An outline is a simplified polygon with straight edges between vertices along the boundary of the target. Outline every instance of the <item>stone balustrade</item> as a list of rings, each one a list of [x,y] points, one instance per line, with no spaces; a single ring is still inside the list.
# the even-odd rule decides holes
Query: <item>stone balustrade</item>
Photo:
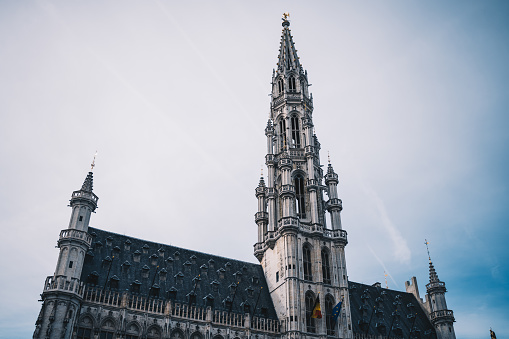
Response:
[[[454,317],[453,312],[452,310],[441,310],[437,311],[431,312],[430,317],[431,322],[438,321],[443,319],[447,319],[449,321],[454,321]]]
[[[52,292],[66,292],[75,294],[82,297],[84,289],[83,284],[78,279],[74,279],[68,278],[64,276],[48,276],[45,281],[44,287],[43,289],[43,293]]]
[[[60,232],[58,243],[65,240],[76,240],[84,242],[88,247],[91,245],[92,241],[92,236],[90,236],[87,232],[75,229],[65,229]]]
[[[254,330],[276,333],[280,331],[279,321],[260,317],[251,317],[249,313],[243,314],[218,310],[214,310],[210,307],[202,307],[174,302],[159,298],[149,298],[137,295],[133,295],[127,292],[122,293],[87,285],[84,289],[80,284],[84,302],[117,307],[122,307],[130,310],[141,311],[154,314],[169,315],[175,318],[187,319],[196,321],[209,322],[215,325],[222,325],[240,328],[250,327]]]
[[[70,199],[75,199],[84,198],[92,200],[96,205],[98,201],[98,197],[93,193],[80,190],[81,191],[74,191],[72,194],[72,198]]]

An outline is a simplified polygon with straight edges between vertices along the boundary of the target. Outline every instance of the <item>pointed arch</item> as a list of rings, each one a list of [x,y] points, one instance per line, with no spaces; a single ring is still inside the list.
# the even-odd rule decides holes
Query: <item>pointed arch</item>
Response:
[[[146,338],[149,339],[161,339],[162,337],[162,329],[159,325],[155,324],[154,324],[147,328],[147,334]],[[183,336],[181,337],[177,337],[179,338],[183,338]]]
[[[288,77],[288,82],[289,92],[296,92],[296,84],[295,77],[292,75],[290,75],[289,79]]]
[[[311,251],[311,247],[309,243],[305,243],[303,246],[302,259],[303,257],[303,266],[304,280],[307,280],[312,281],[312,262]]]
[[[94,317],[90,314],[87,313],[80,316],[78,323],[77,335],[77,339],[92,339],[93,337],[93,330],[95,326],[94,319]]]
[[[101,323],[99,339],[114,339],[117,328],[117,325],[115,319],[111,317],[106,317]]]
[[[294,148],[301,148],[300,128],[299,117],[296,115],[292,115],[290,119],[291,135],[291,146]]]
[[[311,291],[307,291],[305,295],[305,309],[306,315],[305,313],[306,325],[306,331],[311,333],[315,333],[316,332],[315,319],[311,317],[312,315],[313,310],[315,301],[315,294]]]
[[[184,338],[184,334],[182,330],[178,329],[174,329],[171,333],[170,338],[173,339],[182,339]]]
[[[331,280],[330,259],[330,254],[328,249],[324,248],[322,248],[321,252],[322,276],[324,285],[325,284],[331,284]]]
[[[327,335],[333,336],[335,333],[335,323],[333,319],[333,314],[332,314],[335,303],[334,299],[331,294],[327,294],[325,298],[325,316]]]
[[[198,331],[195,331],[197,332],[192,333],[190,337],[190,339],[203,339],[203,335]]]
[[[136,321],[131,321],[131,322],[127,324],[126,329],[125,339],[139,339],[141,332],[141,325]]]

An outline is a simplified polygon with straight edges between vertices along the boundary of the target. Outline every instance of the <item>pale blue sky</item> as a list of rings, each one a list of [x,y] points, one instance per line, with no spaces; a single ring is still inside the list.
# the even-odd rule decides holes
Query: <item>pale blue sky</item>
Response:
[[[404,290],[404,281],[417,275],[422,297],[429,274],[424,238],[430,240],[430,252],[440,279],[446,282],[448,306],[455,312],[457,338],[488,338],[491,326],[500,338],[509,337],[508,167],[509,163],[509,4],[504,1],[276,1],[79,1],[0,1],[0,224],[3,234],[0,246],[0,300],[0,338],[25,338],[31,336],[40,305],[37,301],[46,276],[53,274],[58,252],[54,247],[60,230],[66,228],[71,211],[66,207],[72,191],[80,187],[96,149],[99,153],[95,175],[95,192],[101,199],[90,225],[141,238],[254,262],[256,200],[254,194],[266,150],[264,130],[268,116],[271,73],[277,61],[283,11],[291,14],[291,28],[301,61],[308,73],[315,104],[314,121],[325,165],[328,151],[340,179],[339,194],[343,202],[343,227],[348,231],[347,266],[350,280],[370,284],[383,279],[386,267],[390,289]]]

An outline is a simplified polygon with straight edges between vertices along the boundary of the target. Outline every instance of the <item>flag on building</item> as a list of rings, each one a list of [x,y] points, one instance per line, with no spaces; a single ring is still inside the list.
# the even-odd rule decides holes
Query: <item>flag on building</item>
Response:
[[[315,302],[312,313],[311,318],[316,318],[321,319],[322,317],[321,308],[320,304],[319,295],[318,295]]]
[[[333,321],[335,323],[340,314],[341,310],[342,302],[343,302],[342,300],[335,306],[334,307],[332,311]]]

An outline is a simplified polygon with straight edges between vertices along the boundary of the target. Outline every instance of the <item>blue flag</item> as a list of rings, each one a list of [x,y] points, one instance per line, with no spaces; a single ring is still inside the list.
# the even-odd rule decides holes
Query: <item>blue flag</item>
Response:
[[[340,314],[342,303],[342,301],[340,301],[333,309],[332,311],[333,321],[335,323]]]

